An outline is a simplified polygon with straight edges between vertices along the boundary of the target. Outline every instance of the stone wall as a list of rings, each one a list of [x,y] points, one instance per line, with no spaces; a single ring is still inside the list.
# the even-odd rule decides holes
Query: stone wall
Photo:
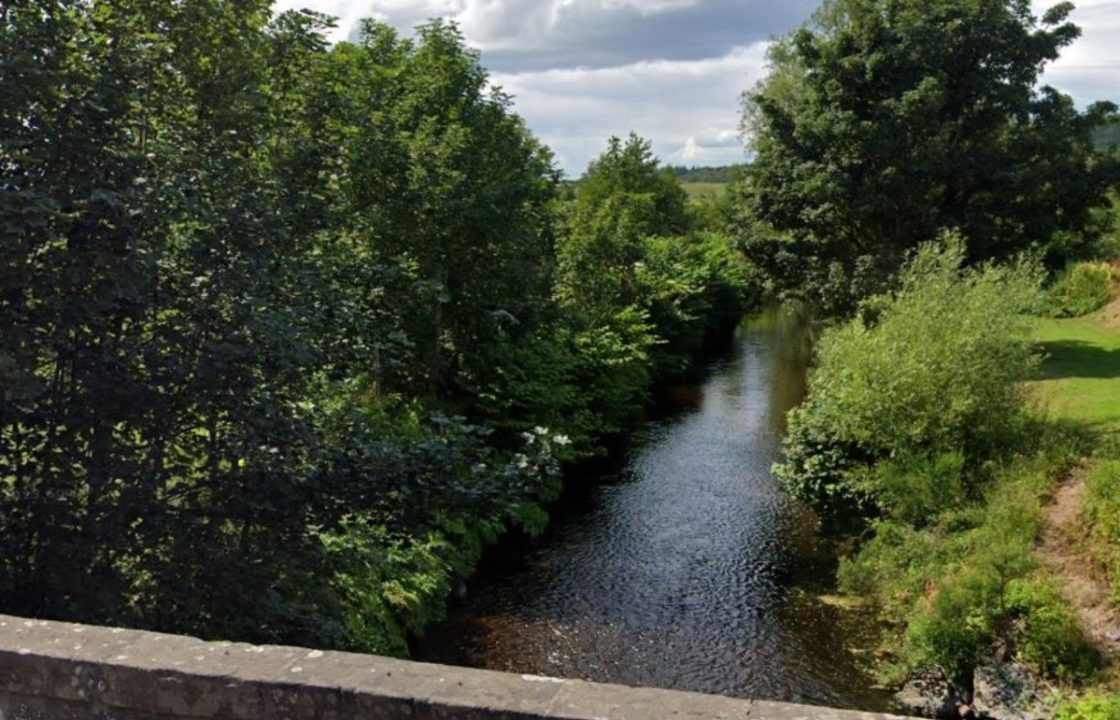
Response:
[[[263,647],[135,631],[31,620],[0,615],[0,720],[165,720],[194,718],[224,720],[518,720],[557,718],[580,720],[885,720],[888,716],[766,702],[749,701],[662,690],[632,688],[415,663],[372,656],[283,647]]]

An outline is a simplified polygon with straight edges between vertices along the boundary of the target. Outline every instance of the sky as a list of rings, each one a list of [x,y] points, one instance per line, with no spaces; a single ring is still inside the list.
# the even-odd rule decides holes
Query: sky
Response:
[[[277,0],[273,9],[308,8],[336,16],[340,22],[331,40],[354,40],[360,18],[375,17],[406,32],[432,16],[450,18],[459,24],[469,45],[479,49],[492,82],[514,97],[515,108],[538,137],[555,151],[558,166],[570,176],[579,176],[612,135],[623,136],[632,131],[651,140],[658,156],[669,165],[727,165],[745,160],[739,129],[740,95],[766,74],[765,53],[769,39],[800,26],[820,2],[813,0]],[[1046,70],[1042,81],[1072,95],[1080,106],[1101,98],[1120,103],[1120,0],[1079,0],[1072,19],[1083,29],[1083,36]],[[1039,14],[1055,2],[1035,0]]]

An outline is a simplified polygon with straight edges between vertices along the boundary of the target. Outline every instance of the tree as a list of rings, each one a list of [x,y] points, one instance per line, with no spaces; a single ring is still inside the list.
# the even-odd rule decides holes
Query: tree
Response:
[[[558,179],[550,151],[533,138],[521,119],[510,111],[511,98],[490,86],[477,52],[467,49],[456,26],[437,20],[419,27],[415,40],[400,38],[390,26],[370,20],[363,24],[361,43],[336,49],[333,59],[346,99],[336,121],[346,128],[343,187],[352,228],[379,261],[411,261],[434,290],[427,304],[405,318],[420,361],[403,388],[413,390],[422,385],[430,396],[457,386],[471,392],[498,362],[488,351],[507,333],[516,338],[531,331],[551,293],[553,245],[551,208]]]
[[[1007,257],[1025,249],[1039,249],[1058,263],[1091,232],[1090,210],[1102,204],[1116,165],[1092,154],[1092,132],[1116,107],[1104,102],[1078,113],[1070,98],[1037,83],[1042,68],[1080,35],[1077,27],[1066,21],[1073,6],[1064,2],[1036,19],[1027,0],[829,0],[806,26],[779,41],[770,52],[771,74],[745,96],[744,126],[757,157],[737,193],[743,202],[748,252],[775,276],[780,289],[800,293],[836,310],[851,310],[855,299],[875,289],[899,267],[909,250],[951,228],[965,236],[969,261]]]
[[[543,503],[556,495],[558,459],[593,451],[598,437],[632,421],[648,387],[653,330],[648,312],[692,338],[711,304],[698,294],[710,284],[722,298],[735,294],[736,267],[725,243],[706,243],[685,257],[663,243],[659,253],[615,258],[619,267],[580,266],[592,276],[622,275],[601,324],[559,301],[554,277],[557,175],[549,152],[534,139],[453,27],[435,21],[407,40],[380,23],[368,22],[360,44],[326,45],[327,17],[303,10],[271,18],[268,1],[10,0],[0,13],[0,609],[26,615],[137,626],[211,637],[404,653],[407,635],[440,613],[455,578],[471,570],[484,544],[510,525],[539,530]],[[634,190],[633,229],[613,220],[621,201],[602,203],[604,237],[640,251],[650,227],[682,221],[656,202],[665,195]],[[659,172],[646,147],[636,154],[640,180]],[[658,294],[632,259],[654,259]]]
[[[687,196],[672,168],[662,167],[654,155],[649,141],[631,133],[625,143],[617,137],[610,137],[606,150],[590,164],[580,184],[577,199],[581,210],[597,212],[602,204],[619,195],[645,195],[653,205],[645,220],[645,233],[652,235],[670,236],[683,233],[688,229]]]
[[[643,303],[637,272],[644,258],[647,238],[684,235],[691,228],[686,195],[672,169],[662,167],[652,151],[650,142],[632,133],[624,144],[617,136],[609,139],[607,149],[590,163],[569,211],[567,232],[558,249],[558,287],[561,300],[576,313],[595,318],[602,318],[628,306],[637,306]]]

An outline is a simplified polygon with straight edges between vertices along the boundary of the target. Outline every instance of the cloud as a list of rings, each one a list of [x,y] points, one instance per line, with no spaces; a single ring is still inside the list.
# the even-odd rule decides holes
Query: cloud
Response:
[[[376,17],[406,31],[430,17],[449,17],[460,25],[469,44],[482,50],[488,67],[500,73],[559,68],[619,66],[650,59],[692,60],[722,56],[733,48],[763,40],[794,27],[807,18],[818,0],[788,0],[779,4],[768,0],[368,0],[358,3],[341,0],[277,0],[275,10],[307,7],[340,17],[339,28],[332,39],[355,39],[360,17]]]
[[[459,23],[469,44],[480,49],[494,81],[515,96],[515,107],[538,136],[555,150],[561,168],[578,175],[603,148],[608,137],[634,131],[653,140],[655,150],[666,162],[692,165],[737,163],[745,157],[737,134],[740,93],[763,75],[766,40],[801,25],[819,3],[814,0],[603,0],[277,0],[275,10],[309,7],[341,18],[332,40],[355,39],[360,17],[375,17],[407,32],[430,17],[446,17]],[[1120,102],[1120,42],[1120,0],[1080,0],[1072,19],[1083,27],[1083,37],[1047,68],[1042,80],[1073,96],[1080,106],[1101,98]],[[1035,2],[1037,13],[1056,3],[1052,0]]]
[[[492,81],[514,96],[516,107],[539,136],[556,151],[559,162],[571,175],[583,171],[589,159],[603,150],[610,135],[623,136],[632,131],[653,140],[655,152],[667,162],[675,164],[728,164],[742,161],[744,154],[738,135],[739,101],[742,92],[764,75],[766,42],[735,48],[722,57],[688,61],[654,60],[607,68],[558,69],[494,75]]]
[[[1107,100],[1120,104],[1120,0],[1080,0],[1070,19],[1082,28],[1082,37],[1064,51],[1059,59],[1046,68],[1042,78],[1043,82],[1069,94],[1082,106],[1098,100]],[[1036,11],[1049,7],[1053,2],[1035,3]]]

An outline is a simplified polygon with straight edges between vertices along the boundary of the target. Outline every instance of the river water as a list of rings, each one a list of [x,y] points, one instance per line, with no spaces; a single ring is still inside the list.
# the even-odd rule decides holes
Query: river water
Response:
[[[885,694],[874,689],[854,648],[868,644],[873,620],[819,599],[830,585],[829,565],[817,549],[811,525],[776,484],[770,468],[779,455],[786,411],[802,398],[809,350],[804,330],[786,314],[770,313],[742,325],[730,354],[714,364],[703,384],[676,389],[677,410],[637,435],[620,467],[592,478],[575,478],[578,489],[562,502],[545,537],[506,545],[488,559],[447,621],[435,627],[413,650],[417,659],[514,672],[875,710],[885,709]]]

